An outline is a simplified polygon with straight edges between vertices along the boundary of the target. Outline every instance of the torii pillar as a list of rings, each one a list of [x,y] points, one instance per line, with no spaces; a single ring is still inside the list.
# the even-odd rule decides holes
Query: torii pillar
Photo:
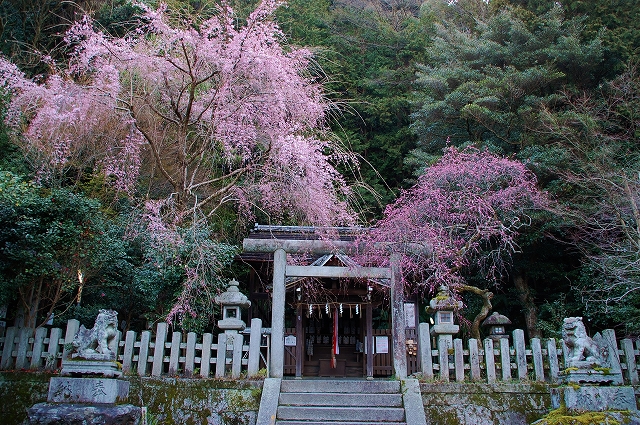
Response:
[[[404,290],[402,283],[399,257],[397,254],[393,254],[390,259],[391,265],[390,293],[391,303],[392,339],[393,361],[395,373],[396,377],[402,380],[406,378],[408,373],[406,357],[406,323],[404,307]]]
[[[284,373],[284,352],[285,354],[284,339],[285,305],[286,290],[285,286],[286,270],[286,253],[284,249],[279,248],[274,251],[273,272],[272,312],[271,335],[270,376],[274,378],[282,378]]]

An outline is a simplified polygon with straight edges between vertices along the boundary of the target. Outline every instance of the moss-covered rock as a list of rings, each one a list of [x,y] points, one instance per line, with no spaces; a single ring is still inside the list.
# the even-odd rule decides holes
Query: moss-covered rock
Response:
[[[635,425],[640,424],[640,414],[627,411],[614,411],[592,412],[570,412],[565,407],[561,407],[553,410],[539,420],[533,423],[536,425],[598,425],[602,424],[615,425]]]

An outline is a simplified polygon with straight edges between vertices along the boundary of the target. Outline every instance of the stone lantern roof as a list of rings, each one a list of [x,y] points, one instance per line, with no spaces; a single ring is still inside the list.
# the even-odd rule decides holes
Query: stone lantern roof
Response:
[[[447,285],[442,285],[434,298],[430,300],[428,309],[427,310],[428,313],[432,313],[438,311],[447,310],[449,311],[456,310],[462,307],[462,302],[454,298],[451,294]]]
[[[494,312],[488,317],[483,321],[482,326],[492,326],[509,325],[513,323],[505,316],[496,312]]]
[[[223,293],[215,297],[215,302],[224,306],[238,306],[244,308],[248,308],[251,304],[247,297],[239,291],[238,286],[239,283],[234,279],[229,282],[227,290]]]

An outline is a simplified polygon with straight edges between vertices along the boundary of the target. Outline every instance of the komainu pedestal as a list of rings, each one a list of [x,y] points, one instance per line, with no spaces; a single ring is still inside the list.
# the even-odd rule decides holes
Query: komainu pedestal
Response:
[[[551,395],[552,407],[555,409],[561,406],[565,406],[568,411],[596,411],[598,412],[610,410],[621,411],[637,411],[634,389],[629,386],[588,386],[563,386],[551,389]]]
[[[609,352],[609,345],[602,336],[596,335],[593,339],[588,336],[581,317],[564,318],[562,331],[566,362],[566,369],[560,373],[559,380],[563,385],[551,389],[551,399],[553,411],[543,418],[533,423],[537,425],[546,425],[558,423],[559,417],[572,423],[623,423],[631,425],[640,425],[640,415],[638,411],[633,387],[623,385],[623,380],[618,368],[612,368],[613,354]]]
[[[70,358],[63,359],[62,376],[50,378],[47,402],[34,405],[28,411],[29,425],[74,425],[78,424],[105,425],[139,425],[141,418],[141,407],[125,404],[129,391],[129,381],[114,378],[120,376],[121,372],[116,361],[117,349],[117,312],[110,310],[101,310],[92,329],[86,329],[83,325],[73,340]]]

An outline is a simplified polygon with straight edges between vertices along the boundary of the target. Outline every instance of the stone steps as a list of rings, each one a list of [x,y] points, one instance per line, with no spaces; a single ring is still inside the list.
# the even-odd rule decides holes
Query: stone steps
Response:
[[[372,394],[391,393],[400,394],[400,381],[392,380],[361,380],[355,379],[351,380],[347,379],[284,379],[281,385],[281,392],[300,392],[329,393]]]
[[[402,407],[402,398],[401,394],[385,394],[381,393],[375,394],[330,393],[314,393],[309,392],[305,393],[280,393],[280,405],[295,406],[351,406],[355,407],[360,406],[374,406],[378,405],[392,407]]]
[[[386,424],[395,425],[407,425],[406,422],[378,422],[346,421],[329,421],[325,420],[317,421],[283,421],[277,420],[276,425],[284,424],[289,425],[353,425],[388,425]]]
[[[283,380],[281,385],[276,420],[277,425],[406,425],[405,414],[399,381],[334,380]]]

